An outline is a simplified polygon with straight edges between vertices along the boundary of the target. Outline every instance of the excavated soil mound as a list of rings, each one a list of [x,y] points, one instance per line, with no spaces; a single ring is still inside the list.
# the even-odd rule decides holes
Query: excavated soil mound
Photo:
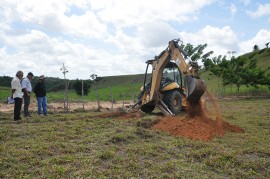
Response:
[[[209,118],[205,117],[199,117],[197,116],[193,118],[185,117],[187,118],[171,117],[165,117],[163,118],[155,125],[151,128],[161,130],[175,136],[180,136],[192,139],[198,140],[209,141],[213,138],[217,136],[223,136],[226,131],[237,132],[241,133],[245,131],[244,130],[236,126],[230,124],[226,122],[219,118],[220,119],[213,120]]]
[[[205,103],[201,101],[197,103],[189,103],[188,105],[187,112],[188,116],[184,118],[174,117],[164,117],[155,125],[151,128],[161,130],[175,136],[180,136],[192,139],[198,140],[209,141],[213,138],[217,136],[223,136],[226,131],[242,133],[244,132],[244,130],[236,126],[230,124],[224,121],[220,116],[220,108],[217,102],[213,96],[207,91],[206,91],[209,101],[213,104],[215,111],[216,115],[216,119],[214,120],[209,117],[207,112]]]
[[[187,117],[172,117],[174,116],[166,117],[161,117],[156,124],[152,125],[152,129],[159,130],[166,132],[174,136],[179,136],[188,138],[196,140],[209,141],[215,137],[224,135],[226,131],[242,133],[244,132],[244,130],[236,126],[230,124],[224,121],[220,116],[220,108],[217,102],[211,94],[206,90],[209,100],[213,104],[216,116],[214,120],[209,117],[206,107],[205,103],[201,101],[197,103],[189,103],[187,110]],[[142,112],[139,110],[135,110],[128,112],[119,110],[117,111],[111,112],[98,115],[95,117],[102,118],[127,119],[138,118],[142,118]]]

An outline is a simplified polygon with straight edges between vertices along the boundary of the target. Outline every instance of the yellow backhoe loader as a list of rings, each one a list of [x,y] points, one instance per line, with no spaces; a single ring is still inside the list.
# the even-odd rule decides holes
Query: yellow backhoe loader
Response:
[[[168,47],[152,60],[145,61],[147,65],[144,80],[144,84],[141,88],[141,93],[139,94],[138,101],[132,108],[136,107],[137,108],[146,113],[150,113],[157,107],[161,110],[164,115],[174,115],[178,113],[189,104],[195,104],[199,103],[201,97],[206,90],[206,86],[203,80],[200,79],[198,72],[198,67],[197,63],[192,62],[186,63],[185,59],[189,59],[185,53],[178,43],[179,43],[180,39],[170,41]],[[151,78],[147,81],[149,65],[152,65],[152,69]]]

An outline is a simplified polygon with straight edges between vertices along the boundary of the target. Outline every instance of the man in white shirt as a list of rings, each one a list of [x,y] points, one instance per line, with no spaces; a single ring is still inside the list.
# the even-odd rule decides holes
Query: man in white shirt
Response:
[[[12,93],[12,97],[13,97],[15,101],[14,108],[14,121],[17,121],[21,119],[20,115],[22,104],[22,100],[23,94],[21,85],[21,81],[23,77],[23,73],[22,71],[18,71],[16,74],[16,75],[13,79],[11,83]]]
[[[31,81],[33,78],[33,73],[29,72],[26,78],[23,79],[21,84],[24,95],[23,94],[24,104],[24,117],[31,117],[29,113],[30,96],[30,95],[32,91]]]

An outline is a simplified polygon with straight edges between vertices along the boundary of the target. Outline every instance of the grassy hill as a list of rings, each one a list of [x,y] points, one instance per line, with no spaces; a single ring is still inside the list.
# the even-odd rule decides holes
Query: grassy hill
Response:
[[[116,76],[112,76],[102,77],[102,78],[98,83],[98,84],[100,87],[113,86],[118,85],[122,85],[130,83],[142,83],[144,79],[144,74],[139,74],[135,75],[128,75]]]
[[[264,48],[264,49],[253,52],[247,53],[243,55],[242,56],[247,58],[251,60],[253,59],[257,59],[258,60],[258,64],[257,65],[262,68],[265,69],[270,67],[270,48]]]

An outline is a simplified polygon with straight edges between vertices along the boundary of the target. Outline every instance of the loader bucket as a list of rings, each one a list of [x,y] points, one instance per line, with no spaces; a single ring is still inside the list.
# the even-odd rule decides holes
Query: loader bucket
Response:
[[[186,75],[185,77],[185,81],[187,90],[186,96],[187,94],[187,101],[191,102],[192,103],[197,103],[200,99],[201,97],[204,93],[206,89],[206,86],[204,81],[198,78],[192,77],[194,76]]]

